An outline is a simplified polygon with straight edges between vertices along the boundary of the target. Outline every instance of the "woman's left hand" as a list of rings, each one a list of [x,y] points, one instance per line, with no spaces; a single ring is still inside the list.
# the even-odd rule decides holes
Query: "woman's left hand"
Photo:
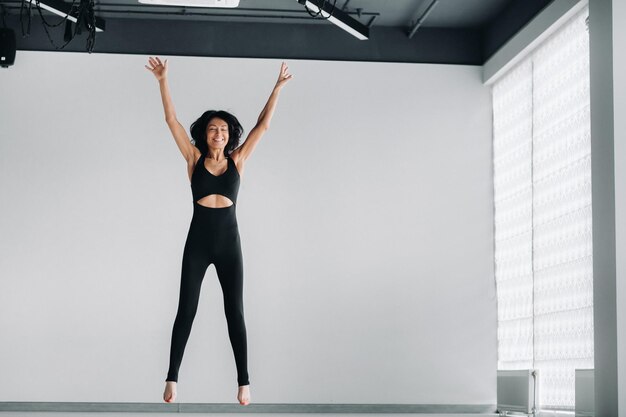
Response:
[[[276,85],[277,88],[280,88],[286,84],[293,76],[294,75],[289,74],[287,65],[284,61],[281,66],[280,72]]]

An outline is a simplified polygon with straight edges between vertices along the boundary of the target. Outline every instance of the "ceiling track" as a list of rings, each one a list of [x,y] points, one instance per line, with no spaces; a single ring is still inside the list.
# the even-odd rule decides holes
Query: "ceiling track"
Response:
[[[415,24],[408,33],[407,35],[409,39],[413,39],[412,38],[423,23],[436,5],[440,1],[438,0],[432,0],[424,12],[420,17]]]
[[[149,6],[136,4],[96,3],[94,10],[97,12],[116,14],[135,14],[158,15],[195,16],[217,17],[263,19],[294,19],[311,20],[304,10],[281,9],[236,8],[240,11],[253,13],[240,13],[208,11],[204,12],[190,12],[189,10],[202,9],[194,7],[166,6]],[[369,27],[381,13],[373,12],[354,11],[345,13],[365,17],[370,17]],[[22,1],[9,1],[4,4],[7,10],[19,10]],[[285,16],[284,14],[295,14],[304,16]],[[148,9],[164,9],[162,10],[146,10]]]

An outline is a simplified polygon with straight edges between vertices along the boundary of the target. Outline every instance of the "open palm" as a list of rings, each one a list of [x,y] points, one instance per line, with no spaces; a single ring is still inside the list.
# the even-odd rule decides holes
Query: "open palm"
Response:
[[[289,81],[293,76],[294,75],[289,74],[287,65],[284,61],[281,66],[280,73],[277,82],[276,87],[281,87]]]
[[[158,57],[154,58],[150,57],[149,60],[149,65],[145,65],[146,68],[154,74],[154,75],[159,81],[167,77],[167,58],[163,63]]]

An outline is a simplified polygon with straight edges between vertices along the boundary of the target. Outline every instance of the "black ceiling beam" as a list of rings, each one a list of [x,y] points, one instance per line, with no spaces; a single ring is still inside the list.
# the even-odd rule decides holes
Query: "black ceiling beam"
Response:
[[[406,38],[406,28],[376,27],[370,29],[370,40],[361,42],[333,25],[313,23],[309,24],[286,24],[169,20],[127,19],[107,18],[107,32],[97,34],[93,52],[156,55],[298,59],[384,62],[431,63],[475,65],[482,65],[482,38],[479,30],[456,30],[422,27],[418,35],[411,39]],[[37,16],[33,16],[30,36],[17,38],[17,50],[54,50],[47,37]],[[69,44],[64,51],[85,52],[82,34]],[[20,33],[20,16],[8,15],[6,20],[9,27]],[[62,40],[62,30],[50,30],[52,36]]]

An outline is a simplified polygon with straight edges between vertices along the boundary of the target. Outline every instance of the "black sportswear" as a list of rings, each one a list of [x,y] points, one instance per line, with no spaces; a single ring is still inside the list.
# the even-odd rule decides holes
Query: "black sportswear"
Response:
[[[177,381],[179,368],[197,309],[202,280],[209,265],[214,264],[222,290],[229,335],[235,358],[239,386],[248,385],[247,358],[247,344],[242,295],[243,291],[243,262],[236,216],[236,203],[240,180],[238,170],[232,159],[228,158],[228,167],[224,173],[217,176],[210,173],[204,165],[205,155],[201,155],[195,166],[191,179],[191,186],[194,203],[194,210],[183,253],[180,291],[178,309],[172,332],[169,369],[166,381]],[[197,201],[210,194],[220,194],[229,198],[234,204],[223,208],[212,208],[201,205]]]

